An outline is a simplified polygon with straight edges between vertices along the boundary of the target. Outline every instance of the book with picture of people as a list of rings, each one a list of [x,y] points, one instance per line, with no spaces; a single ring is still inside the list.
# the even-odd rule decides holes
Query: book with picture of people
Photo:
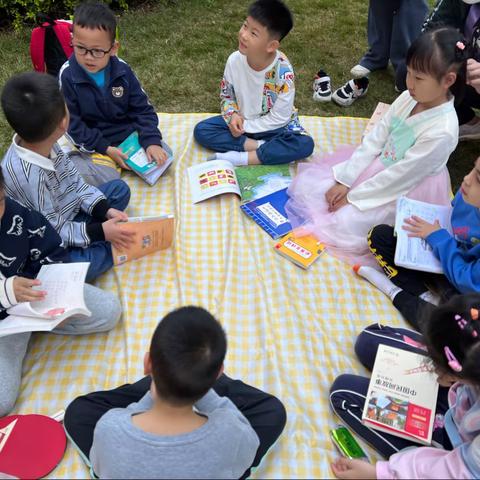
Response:
[[[384,345],[379,345],[366,397],[362,418],[363,423],[369,427],[403,438],[426,445],[431,444],[439,384],[431,360],[425,355],[404,350]]]
[[[225,193],[232,193],[238,195],[241,199],[242,203],[247,202],[285,188],[290,184],[292,179],[289,165],[258,165],[235,167],[226,160],[214,160],[188,167],[188,173],[193,202],[194,204]]]
[[[161,147],[164,149],[168,156],[166,161],[161,165],[159,165],[155,162],[150,162],[145,150],[140,146],[138,132],[135,131],[124,140],[118,147],[124,154],[128,155],[128,158],[125,162],[132,170],[135,173],[151,186],[155,184],[161,176],[173,162],[173,153],[170,147],[163,141]]]
[[[46,296],[41,300],[33,302],[21,302],[7,310],[8,316],[0,322],[0,337],[24,332],[39,331],[51,331],[67,318],[76,315],[90,316],[91,312],[87,309],[84,299],[84,284],[89,265],[88,261],[79,263],[51,264],[42,266],[36,278],[41,281],[41,285],[32,287],[33,289],[47,291]]]
[[[400,197],[397,202],[395,226],[395,231],[397,239],[394,261],[396,265],[415,270],[436,273],[443,273],[443,269],[440,262],[426,241],[420,238],[408,236],[408,232],[402,228],[406,219],[415,216],[419,217],[432,224],[438,219],[441,227],[446,229],[452,234],[451,223],[451,216],[452,206],[447,206],[437,205],[410,199],[406,197]]]
[[[172,243],[174,234],[174,215],[164,215],[161,216],[130,217],[128,221],[119,223],[122,229],[135,232],[134,243],[128,247],[122,250],[112,246],[114,265],[119,265],[170,247]]]

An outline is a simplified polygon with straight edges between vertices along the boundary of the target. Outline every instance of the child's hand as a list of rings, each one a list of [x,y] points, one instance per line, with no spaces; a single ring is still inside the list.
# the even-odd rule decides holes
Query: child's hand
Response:
[[[123,169],[127,170],[131,170],[131,168],[126,165],[125,160],[127,160],[129,156],[124,153],[118,148],[117,147],[109,146],[106,151],[106,154],[113,160]]]
[[[349,191],[349,187],[346,186],[337,182],[337,183],[328,190],[325,195],[325,198],[329,207],[329,211],[335,211],[331,209],[335,206],[334,205],[347,195]]]
[[[435,220],[434,224],[431,224],[421,218],[416,216],[414,216],[405,219],[402,229],[408,232],[408,237],[416,237],[424,239],[434,232],[442,228],[441,227],[439,221]]]
[[[237,113],[234,113],[231,118],[229,125],[228,124],[232,136],[236,138],[244,134],[243,124],[244,120],[242,116]]]
[[[32,302],[42,300],[46,297],[47,292],[38,290],[35,290],[31,287],[41,285],[40,280],[34,279],[29,279],[24,277],[16,276],[13,281],[13,288],[14,292],[17,302]]]
[[[157,163],[157,165],[163,165],[166,161],[168,157],[167,153],[161,146],[157,145],[149,145],[151,146],[147,147],[146,152],[149,162],[153,163]]]
[[[376,479],[376,467],[362,460],[356,459],[349,459],[341,457],[330,465],[335,476],[340,479]]]
[[[467,70],[466,83],[471,86],[480,94],[480,63],[475,60],[471,58],[467,60]]]
[[[117,217],[108,220],[103,223],[102,226],[104,232],[105,240],[110,242],[119,250],[125,249],[134,242],[135,232],[123,230],[119,224],[117,223],[121,222],[121,219]]]
[[[106,218],[108,219],[119,218],[121,222],[122,221],[126,221],[128,220],[128,216],[125,212],[118,210],[114,208],[109,208],[106,213]]]
[[[329,209],[330,212],[335,212],[339,210],[341,208],[345,206],[349,203],[347,197],[348,196],[344,196],[331,207]]]

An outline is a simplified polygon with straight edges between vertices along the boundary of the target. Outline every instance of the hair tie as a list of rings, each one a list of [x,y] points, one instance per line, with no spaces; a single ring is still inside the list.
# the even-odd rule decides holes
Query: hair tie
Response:
[[[448,366],[455,372],[461,372],[462,370],[462,366],[460,363],[453,354],[449,347],[445,345],[444,350],[444,352],[448,362]]]

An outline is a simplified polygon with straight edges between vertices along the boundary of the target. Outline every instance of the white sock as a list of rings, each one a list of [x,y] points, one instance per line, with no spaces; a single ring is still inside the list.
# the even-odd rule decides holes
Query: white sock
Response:
[[[375,286],[389,297],[392,301],[398,293],[402,291],[402,289],[394,284],[384,273],[380,272],[372,267],[366,266],[355,266],[354,271],[359,275],[363,277]]]
[[[230,162],[235,166],[243,166],[248,165],[248,152],[227,151],[229,152],[217,153],[208,158],[209,161],[214,160],[226,160]]]

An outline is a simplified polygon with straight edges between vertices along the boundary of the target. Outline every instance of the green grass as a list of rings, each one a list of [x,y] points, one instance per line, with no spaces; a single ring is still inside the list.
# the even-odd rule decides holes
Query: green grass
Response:
[[[163,0],[148,8],[138,9],[123,14],[120,21],[121,56],[134,68],[157,110],[165,112],[219,112],[218,88],[226,59],[237,46],[236,36],[250,0],[180,0],[176,2]],[[295,28],[282,43],[282,50],[288,55],[296,70],[296,104],[301,114],[327,116],[347,115],[369,117],[378,101],[391,102],[396,98],[392,68],[372,74],[368,96],[347,109],[332,104],[318,104],[312,100],[311,80],[321,66],[331,75],[333,87],[338,87],[348,80],[350,68],[358,62],[367,47],[366,36],[367,2],[363,0],[340,2],[336,0],[289,0],[289,4],[295,16]],[[0,32],[0,82],[2,86],[11,74],[31,69],[28,49],[30,29],[19,32]],[[478,143],[461,143],[448,163],[455,188],[478,154]],[[4,152],[10,143],[12,134],[4,118],[0,115],[0,153]]]

